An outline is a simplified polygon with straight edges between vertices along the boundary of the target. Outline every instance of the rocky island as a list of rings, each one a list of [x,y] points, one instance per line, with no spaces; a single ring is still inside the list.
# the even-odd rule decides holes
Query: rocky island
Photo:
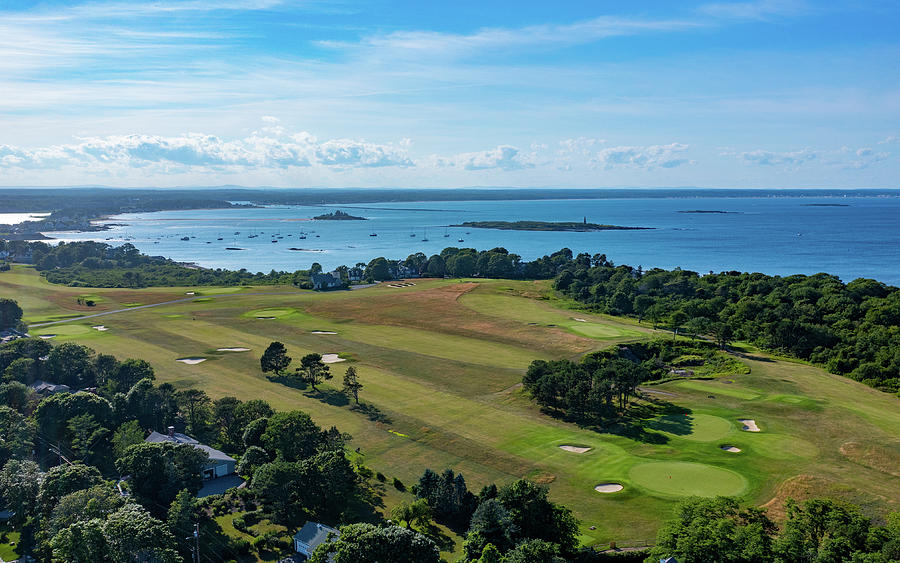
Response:
[[[585,221],[581,222],[557,222],[535,221],[468,221],[458,225],[450,225],[456,227],[508,230],[533,231],[560,231],[585,232],[611,230],[652,230],[652,227],[636,227],[589,223]]]
[[[367,220],[367,218],[363,217],[354,216],[340,210],[336,210],[336,211],[329,213],[313,217],[314,220]]]

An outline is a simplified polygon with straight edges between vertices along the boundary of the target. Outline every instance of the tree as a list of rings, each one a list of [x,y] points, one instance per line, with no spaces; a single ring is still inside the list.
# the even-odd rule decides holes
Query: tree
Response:
[[[370,261],[366,267],[364,275],[367,280],[379,281],[391,279],[390,266],[387,260],[383,257],[379,257]]]
[[[209,458],[204,451],[187,444],[176,444],[169,441],[159,443],[140,443],[127,448],[124,455],[116,461],[116,467],[121,476],[130,476],[129,483],[134,497],[155,514],[163,516],[179,491],[186,489],[195,494],[200,488],[202,483],[201,471]]]
[[[96,386],[96,375],[94,361],[94,351],[88,347],[70,342],[66,342],[52,348],[48,355],[45,367],[49,380],[55,383],[68,385],[72,390]]]
[[[355,400],[356,404],[359,404],[358,393],[364,386],[358,381],[356,369],[352,366],[349,366],[346,371],[343,380],[343,393],[349,397],[351,397]]]
[[[131,446],[143,442],[145,433],[140,427],[138,421],[133,420],[124,423],[113,433],[112,441],[113,452],[116,458],[120,457],[124,454],[126,449]]]
[[[28,517],[36,513],[38,495],[43,476],[37,464],[31,461],[11,459],[0,470],[0,495],[6,506],[15,512],[15,522],[24,523]]]
[[[788,561],[813,561],[818,562],[855,560],[854,555],[867,552],[867,542],[869,538],[870,522],[856,507],[840,503],[830,499],[809,499],[801,505],[793,501],[787,504],[787,518],[781,534],[775,545],[775,550],[781,560]]]
[[[547,487],[538,485],[524,479],[520,479],[501,488],[498,492],[497,500],[508,510],[518,530],[517,538],[541,539],[559,545],[563,553],[572,553],[578,545],[578,523],[569,509],[549,501]]]
[[[322,362],[322,355],[315,353],[305,355],[301,360],[301,366],[296,370],[301,378],[315,390],[317,390],[316,386],[326,380],[332,379],[329,366]]]
[[[95,518],[83,521],[77,521],[57,532],[52,538],[49,544],[54,561],[62,561],[74,563],[112,563],[104,531],[104,520]]]
[[[673,556],[686,563],[696,563],[710,561],[735,562],[763,562],[772,560],[772,537],[776,529],[774,525],[765,515],[763,511],[755,508],[744,509],[733,499],[725,497],[710,498],[690,498],[683,501],[676,507],[676,517],[664,525],[658,532],[657,545],[651,552],[654,556],[663,557]]]
[[[176,563],[179,559],[178,554],[175,550],[175,539],[165,524],[152,516],[147,510],[137,504],[130,504],[123,507],[108,517],[103,527],[110,558],[117,562],[133,562],[156,561],[160,563]]]
[[[192,537],[194,530],[194,525],[197,520],[197,502],[194,496],[187,490],[182,490],[176,496],[169,508],[166,522],[170,531],[176,539],[176,543],[183,559],[187,559],[190,555],[194,542]]]
[[[223,445],[228,451],[242,450],[242,443],[241,439],[244,431],[244,428],[240,421],[239,412],[241,401],[235,397],[221,397],[213,402],[213,420],[215,424],[217,432],[217,441]]]
[[[211,401],[207,394],[199,389],[189,388],[176,392],[175,397],[177,403],[182,413],[187,414],[189,425],[188,432],[195,437],[202,438],[206,433],[208,421],[210,417],[209,408]]]
[[[311,563],[382,563],[390,561],[392,563],[440,563],[440,556],[437,546],[429,539],[413,531],[396,526],[380,527],[366,523],[359,523],[340,527],[340,536],[320,545],[311,557]]]
[[[264,450],[270,454],[289,462],[305,459],[314,455],[324,440],[324,433],[320,427],[315,424],[307,413],[300,411],[278,412],[270,417],[260,440]]]
[[[122,507],[126,502],[115,487],[109,483],[103,483],[84,489],[74,491],[61,497],[52,511],[51,517],[47,521],[46,527],[51,536],[74,523],[95,519],[105,520],[107,516]]]
[[[258,468],[262,465],[271,461],[269,455],[261,448],[257,446],[249,446],[245,451],[236,467],[236,472],[240,475],[250,479]]]
[[[505,552],[513,546],[514,542],[513,537],[518,534],[518,530],[508,510],[496,499],[490,499],[480,504],[474,512],[464,546],[464,549],[468,559],[474,559],[483,554],[488,545],[493,545],[499,552]]]
[[[0,468],[11,459],[24,459],[32,451],[34,434],[34,425],[32,421],[10,407],[0,405]]]
[[[431,521],[431,508],[424,499],[418,499],[412,503],[402,502],[391,511],[391,517],[397,524],[404,522],[407,529],[411,529],[414,525],[419,528],[426,528]]]
[[[725,349],[733,336],[733,331],[730,325],[724,322],[717,322],[712,325],[712,330],[717,343],[721,349]]]
[[[267,428],[269,419],[267,417],[254,420],[247,425],[242,437],[242,442],[245,448],[248,448],[253,446],[262,447],[263,445],[262,437]]]
[[[673,340],[675,339],[679,331],[688,319],[688,317],[681,309],[673,311],[669,316],[670,327],[672,331],[673,335]]]
[[[112,377],[112,382],[114,391],[126,393],[139,381],[143,379],[154,380],[155,376],[152,366],[146,361],[139,359],[126,359],[118,365]]]
[[[64,464],[52,468],[44,474],[39,489],[38,500],[44,515],[49,515],[62,497],[76,491],[87,489],[102,482],[101,474],[95,467],[81,464],[70,465]]]
[[[15,300],[7,298],[0,298],[0,330],[4,329],[17,328],[24,312]]]
[[[503,563],[530,563],[539,561],[542,563],[566,563],[566,560],[560,556],[559,546],[553,543],[537,539],[532,539],[520,543],[504,557]]]
[[[273,341],[267,348],[260,359],[261,369],[263,373],[273,372],[277,376],[281,376],[290,364],[293,359],[287,355],[286,347],[281,342]]]
[[[3,373],[3,382],[19,382],[29,386],[37,377],[40,364],[34,359],[26,357],[21,357],[9,364]]]

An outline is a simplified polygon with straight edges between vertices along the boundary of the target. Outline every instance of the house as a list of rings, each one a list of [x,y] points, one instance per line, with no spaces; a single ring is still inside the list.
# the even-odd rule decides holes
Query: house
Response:
[[[343,287],[343,282],[340,273],[336,271],[328,273],[313,274],[311,277],[311,282],[315,290],[332,289]]]
[[[294,536],[294,545],[296,552],[309,558],[317,547],[321,544],[325,542],[331,537],[335,538],[341,536],[339,531],[326,525],[310,521],[307,521],[304,525]]]
[[[25,338],[29,336],[27,334],[14,329],[6,329],[0,330],[0,343],[4,343],[12,341],[21,338]]]
[[[362,268],[355,267],[348,269],[348,278],[351,283],[363,281],[364,277],[364,271]]]
[[[202,471],[202,476],[204,480],[208,480],[226,476],[233,474],[235,470],[236,461],[226,454],[209,446],[200,443],[196,440],[184,434],[176,433],[173,426],[168,426],[168,434],[163,434],[153,431],[145,440],[145,442],[157,443],[164,442],[172,442],[178,444],[188,444],[205,452],[208,456],[208,460]]]
[[[35,380],[29,387],[37,393],[42,394],[71,393],[70,387],[66,385],[49,383],[41,380]]]

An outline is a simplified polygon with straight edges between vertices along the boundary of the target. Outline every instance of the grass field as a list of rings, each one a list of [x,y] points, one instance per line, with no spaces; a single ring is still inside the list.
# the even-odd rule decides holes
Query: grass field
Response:
[[[827,493],[860,504],[874,517],[900,507],[900,435],[898,399],[807,365],[768,358],[754,350],[744,350],[750,373],[713,381],[674,381],[652,388],[667,394],[647,395],[647,402],[668,411],[647,424],[653,440],[592,431],[545,416],[524,394],[519,383],[526,366],[536,358],[573,358],[615,344],[653,336],[653,331],[633,321],[580,312],[549,296],[549,283],[479,280],[417,280],[415,287],[376,287],[350,292],[312,293],[289,288],[158,288],[142,290],[69,288],[48,284],[26,267],[0,273],[0,293],[18,299],[31,323],[125,308],[128,303],[149,304],[184,298],[188,291],[213,298],[140,309],[33,329],[34,334],[57,334],[53,341],[77,341],[121,358],[138,357],[151,361],[159,381],[201,388],[212,397],[266,398],[276,409],[305,409],[323,427],[334,425],[353,435],[352,448],[360,447],[365,464],[410,486],[427,466],[439,471],[449,466],[463,474],[472,489],[525,476],[549,485],[552,498],[575,510],[585,544],[652,542],[659,524],[672,515],[673,501],[687,494],[730,494],[777,511],[786,495]],[[310,352],[339,354],[349,362],[331,366],[336,378],[316,392],[286,387],[268,380],[259,370],[259,355],[272,340],[282,340],[295,360]],[[365,409],[354,409],[337,391],[346,365],[358,368]],[[623,491],[604,495],[593,490],[596,485],[611,482],[623,485]],[[101,298],[93,308],[78,306],[76,297],[88,294]],[[745,432],[737,419],[754,418],[762,432]],[[189,366],[174,360],[195,355],[208,360]],[[250,348],[246,353],[214,353],[225,346]],[[592,448],[584,454],[563,451],[563,444]],[[386,510],[405,497],[391,493]],[[740,454],[721,450],[725,444],[741,448]],[[103,333],[90,327],[100,323],[109,329]]]

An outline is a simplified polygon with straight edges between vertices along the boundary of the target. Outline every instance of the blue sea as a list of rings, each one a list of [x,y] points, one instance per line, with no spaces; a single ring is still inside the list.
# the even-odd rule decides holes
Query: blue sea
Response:
[[[723,195],[724,189],[705,197],[700,191],[643,190],[630,197],[617,190],[614,195],[575,199],[496,201],[445,201],[372,203],[331,206],[274,206],[255,208],[168,211],[117,215],[106,222],[118,224],[109,231],[89,233],[49,233],[62,240],[96,240],[118,245],[127,240],[145,253],[210,267],[258,271],[307,269],[314,261],[328,269],[341,265],[353,265],[380,256],[398,260],[419,251],[431,256],[447,246],[472,247],[481,250],[502,247],[528,260],[568,247],[574,252],[604,253],[615,263],[644,267],[681,268],[701,272],[735,270],[783,275],[828,272],[848,281],[862,276],[900,286],[900,192],[826,194],[822,192],[782,191],[742,191],[740,196]],[[584,221],[596,223],[653,228],[649,230],[586,232],[534,232],[478,229],[448,226],[467,221]],[[309,218],[338,209],[369,219],[365,221],[314,221]],[[714,211],[727,213],[684,213],[693,211]]]

